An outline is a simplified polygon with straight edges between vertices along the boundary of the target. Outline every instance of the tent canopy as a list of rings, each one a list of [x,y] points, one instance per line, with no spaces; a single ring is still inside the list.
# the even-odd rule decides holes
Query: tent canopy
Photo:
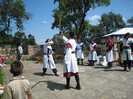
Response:
[[[133,34],[133,28],[123,28],[119,30],[106,35],[102,36],[104,38],[111,36],[115,36],[116,37],[120,36],[120,37],[124,35],[129,32],[132,36]]]

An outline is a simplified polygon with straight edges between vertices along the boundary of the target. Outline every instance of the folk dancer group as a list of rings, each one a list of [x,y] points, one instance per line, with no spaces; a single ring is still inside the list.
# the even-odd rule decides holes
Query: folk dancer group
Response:
[[[69,39],[66,38],[63,34],[64,33],[60,33],[60,35],[65,42],[66,43],[64,61],[63,68],[63,72],[64,76],[66,79],[66,89],[70,89],[70,78],[71,76],[75,76],[76,83],[77,83],[75,88],[79,90],[81,89],[79,78],[79,72],[77,63],[77,59],[75,53],[76,49],[77,51],[78,62],[79,64],[79,59],[81,59],[81,64],[83,64],[83,61],[82,61],[84,57],[83,56],[83,42],[82,44],[79,38],[78,40],[78,44],[76,44],[76,42],[74,39],[74,34],[75,33],[71,32],[69,34]],[[31,87],[29,82],[22,74],[24,71],[24,67],[21,61],[21,60],[17,61],[16,61],[11,64],[10,72],[13,74],[14,78],[9,83],[6,87],[2,86],[0,86],[0,90],[4,90],[4,96],[3,94],[4,99],[10,99],[14,98],[15,99],[19,99],[21,98],[26,99],[26,96],[28,99],[32,99],[31,91]],[[124,38],[121,39],[120,46],[120,54],[123,61],[124,67],[124,71],[128,71],[127,72],[131,71],[131,63],[133,59],[133,39],[131,38],[130,37],[130,33],[126,33],[124,37]],[[47,39],[44,45],[43,52],[44,50],[43,65],[43,74],[45,75],[48,67],[49,68],[52,69],[55,75],[58,76],[57,71],[53,58],[52,53],[53,52],[51,46],[53,43],[54,42],[49,39]],[[106,57],[108,64],[108,68],[110,68],[112,67],[113,57],[113,46],[114,44],[110,37],[108,37],[108,41],[106,45]],[[89,54],[88,59],[91,65],[94,65],[97,59],[97,55],[96,51],[97,45],[94,41],[95,40],[91,40],[91,42],[89,46]],[[22,59],[23,55],[22,51],[22,47],[21,46],[17,49],[21,50],[19,51],[20,55],[20,59]],[[127,68],[128,66],[128,70]]]
[[[133,38],[130,37],[130,33],[126,33],[124,37],[124,38],[121,39],[120,44],[120,56],[123,61],[124,69],[126,71],[130,71],[131,69],[131,64],[133,60]],[[47,68],[53,69],[52,70],[56,76],[58,76],[56,67],[54,61],[52,54],[53,52],[52,46],[51,46],[54,42],[49,39],[47,39],[43,47],[44,56],[43,59],[43,75],[45,75],[47,70]],[[111,37],[108,37],[107,40],[108,42],[106,44],[106,60],[108,64],[107,68],[111,68],[112,66],[112,62],[114,61],[113,50],[114,43],[111,39]],[[94,66],[97,61],[97,47],[98,45],[93,41],[95,40],[91,39],[91,43],[89,45],[89,53],[88,57],[89,65]],[[83,65],[84,56],[83,51],[83,44],[79,38],[78,37],[75,49],[77,61],[78,66],[80,63],[80,59],[81,61],[81,65]],[[22,61],[23,57],[23,53],[22,44],[21,42],[19,46],[18,45],[19,61],[23,62]],[[1,59],[0,61],[0,62],[4,62]],[[126,69],[127,67],[128,65],[128,69]],[[2,66],[1,63],[0,65]],[[0,60],[1,58],[2,59],[1,57]]]
[[[79,81],[79,72],[77,64],[79,65],[80,64],[79,60],[81,60],[81,65],[83,65],[83,61],[84,57],[83,52],[83,44],[80,39],[76,40],[78,41],[77,44],[75,40],[74,39],[74,34],[75,33],[71,32],[69,34],[69,39],[66,38],[63,34],[64,33],[60,33],[60,35],[62,38],[66,43],[65,51],[64,64],[63,73],[64,71],[64,77],[66,77],[66,88],[69,89],[70,87],[70,78],[71,76],[75,76],[75,79],[77,83],[76,88],[77,89],[81,89]],[[121,41],[121,57],[124,62],[124,70],[126,71],[130,71],[131,69],[131,62],[133,59],[132,55],[133,53],[133,46],[132,48],[133,43],[133,39],[132,38],[128,38],[130,37],[130,33],[127,33],[123,39]],[[43,74],[45,75],[47,68],[51,68],[55,74],[57,76],[58,76],[56,67],[51,53],[52,53],[52,48],[51,46],[53,43],[54,42],[49,39],[45,42],[44,46],[44,50],[43,67]],[[107,68],[111,68],[112,66],[112,62],[114,61],[113,54],[113,50],[114,42],[110,39],[112,38],[108,37],[107,40],[108,41],[106,45],[106,60],[108,64]],[[92,39],[90,44],[89,45],[89,55],[88,57],[89,65],[94,66],[97,60],[97,54],[96,50],[98,45],[95,43],[93,39]],[[75,56],[75,51],[78,54],[76,55]],[[126,68],[128,64],[128,69],[126,69]]]

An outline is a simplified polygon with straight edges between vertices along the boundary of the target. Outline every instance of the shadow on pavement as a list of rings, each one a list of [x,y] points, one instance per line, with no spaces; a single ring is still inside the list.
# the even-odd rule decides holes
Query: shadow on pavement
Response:
[[[48,88],[53,91],[56,89],[59,90],[65,90],[65,84],[62,84],[50,81],[39,81],[39,82],[35,84],[30,88],[32,89],[36,86],[41,83],[47,83],[47,88]]]
[[[124,72],[123,69],[106,69],[102,71],[108,72],[111,71],[117,71]]]
[[[96,66],[93,68],[98,69],[105,69],[107,67],[101,66]]]
[[[47,74],[43,75],[43,72],[37,72],[32,74],[35,74],[33,75],[42,76],[56,76],[53,74]]]

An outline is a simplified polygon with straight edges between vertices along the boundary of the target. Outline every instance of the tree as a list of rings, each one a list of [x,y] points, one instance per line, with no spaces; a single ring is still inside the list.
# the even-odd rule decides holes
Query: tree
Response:
[[[127,20],[127,21],[130,25],[127,26],[129,27],[133,27],[133,17],[130,17],[132,18]]]
[[[85,18],[87,13],[91,8],[95,8],[101,6],[105,6],[103,5],[107,6],[110,5],[110,0],[54,0],[54,2],[58,2],[59,3],[59,7],[58,9],[54,9],[53,12],[54,13],[53,16],[55,20],[52,25],[52,30],[54,27],[59,28],[59,18],[61,14],[62,18],[62,22],[61,20],[62,27],[60,27],[64,30],[67,30],[72,31],[73,26],[75,29],[75,31],[74,31],[76,34],[77,38],[80,37],[85,28]]]
[[[30,33],[28,36],[28,45],[36,45],[34,35],[33,37]]]
[[[30,19],[31,14],[27,12],[26,13],[25,6],[25,5],[23,1],[21,0],[1,0],[0,3],[0,34],[7,32],[11,29],[11,22],[14,22],[17,28],[17,29],[22,30],[23,30],[24,26],[23,28],[23,22]]]
[[[116,14],[112,12],[107,13],[109,14],[104,13],[104,15],[103,13],[101,17],[100,24],[99,25],[102,30],[103,35],[106,34],[110,33],[122,28],[126,27],[126,25],[121,15],[120,14]]]
[[[13,36],[10,34],[3,34],[5,35],[1,35],[0,38],[0,46],[7,45],[12,45],[13,41]]]
[[[90,31],[88,33],[89,37],[89,41],[88,39],[89,43],[92,38],[97,44],[101,43],[99,42],[101,39],[101,38],[104,34],[102,28],[101,29],[100,25],[95,25],[97,26],[92,26],[90,27]]]
[[[25,38],[25,33],[23,32],[19,32],[19,31],[15,33],[14,36],[13,45],[17,46],[21,43],[23,43],[23,39]]]

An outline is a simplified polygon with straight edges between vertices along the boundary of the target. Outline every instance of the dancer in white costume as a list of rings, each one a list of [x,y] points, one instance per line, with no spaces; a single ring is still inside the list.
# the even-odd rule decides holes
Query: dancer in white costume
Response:
[[[108,67],[106,68],[111,68],[112,67],[112,63],[114,60],[113,53],[113,49],[114,43],[109,36],[107,39],[108,41],[106,45],[106,60],[108,63]]]
[[[66,38],[63,34],[64,33],[60,33],[61,36],[66,43],[66,53],[64,59],[64,67],[63,65],[64,69],[63,67],[64,71],[63,69],[64,73],[64,77],[66,77],[66,89],[69,89],[70,87],[70,78],[71,76],[75,76],[75,79],[77,83],[76,88],[76,89],[80,90],[81,89],[79,81],[79,71],[78,73],[79,70],[78,69],[77,62],[75,54],[76,47],[76,43],[74,39],[74,34],[75,33],[71,32],[69,34],[69,39]]]
[[[43,74],[44,76],[47,70],[47,68],[48,68],[52,69],[53,73],[57,76],[59,76],[57,73],[57,71],[54,61],[52,54],[53,50],[52,52],[52,46],[51,46],[54,42],[49,39],[48,38],[45,42],[44,46],[43,47],[44,56],[43,57]]]
[[[132,58],[133,52],[133,47],[131,46],[133,43],[133,39],[131,38],[130,37],[130,33],[126,33],[123,39],[121,39],[120,49],[121,57],[123,61],[124,67],[124,71],[128,71],[127,72],[131,71],[131,63],[133,60],[133,56]],[[128,68],[127,70],[127,66],[128,64]]]
[[[94,64],[97,60],[97,55],[96,48],[97,50],[97,45],[92,38],[90,45],[89,43],[89,56],[88,57],[89,65],[93,66]]]
[[[79,38],[78,37],[77,47],[76,48],[77,56],[78,66],[80,64],[79,62],[81,59],[81,65],[83,65],[84,54],[83,53],[83,44]]]

